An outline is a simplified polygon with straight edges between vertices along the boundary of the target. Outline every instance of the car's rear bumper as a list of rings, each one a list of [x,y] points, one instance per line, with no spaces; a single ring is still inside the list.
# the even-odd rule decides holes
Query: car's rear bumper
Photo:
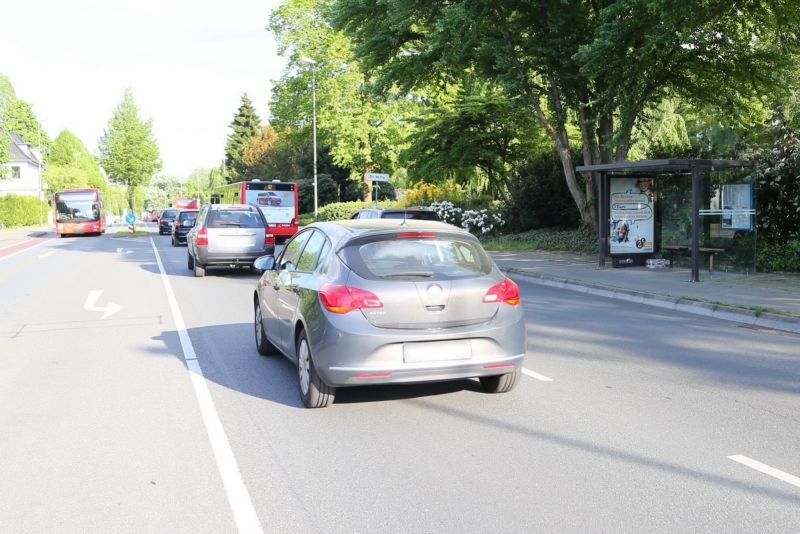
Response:
[[[309,335],[315,366],[319,374],[328,385],[339,387],[372,384],[424,382],[506,374],[522,366],[526,351],[526,337],[524,319],[520,310],[505,309],[484,324],[445,329],[437,331],[423,330],[397,330],[376,328],[361,320],[351,321],[323,312],[327,320],[321,328],[309,327]]]
[[[212,265],[251,265],[259,257],[266,255],[274,255],[274,246],[270,246],[263,250],[243,252],[209,252],[198,246],[197,254],[195,260],[205,266]]]

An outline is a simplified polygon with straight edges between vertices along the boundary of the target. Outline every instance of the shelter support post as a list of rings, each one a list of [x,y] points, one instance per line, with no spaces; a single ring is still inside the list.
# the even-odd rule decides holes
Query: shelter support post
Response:
[[[597,184],[597,198],[598,203],[596,212],[598,219],[597,223],[598,245],[598,268],[605,268],[605,234],[608,227],[606,213],[607,202],[605,196],[606,189],[605,185],[606,173],[599,173]]]
[[[691,213],[691,282],[699,282],[699,229],[700,221],[699,217],[700,201],[700,174],[698,166],[692,166],[692,190]]]

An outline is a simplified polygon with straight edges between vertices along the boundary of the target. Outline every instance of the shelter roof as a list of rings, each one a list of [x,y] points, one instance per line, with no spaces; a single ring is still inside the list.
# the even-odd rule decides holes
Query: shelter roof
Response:
[[[658,173],[680,173],[691,172],[694,167],[703,170],[723,170],[754,167],[754,162],[746,160],[687,159],[654,159],[652,160],[626,161],[597,165],[579,166],[575,169],[580,172],[608,172],[631,173],[639,172]]]

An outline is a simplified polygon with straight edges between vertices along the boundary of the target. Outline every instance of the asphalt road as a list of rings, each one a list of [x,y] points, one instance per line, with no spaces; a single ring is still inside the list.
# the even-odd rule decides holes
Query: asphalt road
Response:
[[[0,532],[436,532],[735,531],[788,532],[800,526],[800,336],[742,327],[735,324],[537,286],[520,281],[527,320],[529,355],[521,384],[508,395],[486,395],[473,380],[427,385],[342,389],[328,410],[304,410],[299,400],[294,367],[284,358],[258,356],[252,336],[252,294],[258,274],[245,270],[210,270],[199,280],[186,269],[186,249],[170,247],[168,236],[147,238],[98,237],[51,240],[0,261]]]

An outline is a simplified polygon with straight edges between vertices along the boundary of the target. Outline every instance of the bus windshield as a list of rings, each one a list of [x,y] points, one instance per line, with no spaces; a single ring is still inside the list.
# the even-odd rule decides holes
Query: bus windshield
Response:
[[[98,221],[100,218],[100,209],[96,193],[93,192],[89,193],[61,193],[56,195],[56,204],[57,222],[83,222]]]

